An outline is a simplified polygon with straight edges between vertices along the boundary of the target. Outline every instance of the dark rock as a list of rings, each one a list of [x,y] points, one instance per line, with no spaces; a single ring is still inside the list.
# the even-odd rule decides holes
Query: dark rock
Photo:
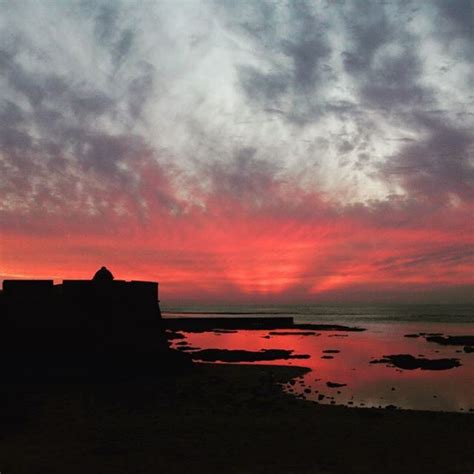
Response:
[[[321,334],[311,331],[292,331],[294,332],[288,331],[272,331],[268,333],[270,334],[268,335],[275,336],[290,336],[294,335],[307,336],[318,336]]]
[[[292,326],[296,329],[304,329],[318,331],[332,331],[355,332],[359,332],[367,330],[364,328],[347,326],[343,325],[331,324],[295,324]]]
[[[454,336],[445,336],[431,335],[425,338],[429,342],[433,342],[442,345],[456,345],[469,346],[474,345],[474,336],[470,335]]]
[[[467,353],[474,353],[474,347],[472,346],[465,346],[464,348],[464,352]]]
[[[277,360],[281,359],[285,360],[290,359],[306,359],[311,356],[305,354],[297,355],[292,354],[293,350],[271,349],[265,349],[258,352],[254,351],[240,350],[214,349],[205,349],[203,350],[196,351],[190,354],[193,360],[232,362],[247,362],[271,360]]]
[[[294,328],[293,317],[244,317],[203,317],[201,314],[200,317],[190,317],[168,318],[165,321],[167,329],[190,332],[207,332],[217,330],[252,330],[265,329],[270,330]]]
[[[165,322],[168,329],[190,332],[204,332],[218,330],[256,330],[260,329],[275,330],[288,330],[288,332],[293,330],[316,331],[331,331],[354,332],[365,331],[365,328],[347,326],[335,324],[295,324],[292,317],[259,317],[191,317],[167,318]]]
[[[392,355],[386,356],[384,355],[382,359],[370,361],[371,364],[377,364],[384,363],[390,366],[393,366],[405,370],[412,370],[416,369],[427,370],[445,370],[461,366],[459,359],[435,359],[417,358],[408,354],[400,354],[398,355]]]
[[[343,387],[348,385],[346,384],[344,384],[327,381],[329,382],[326,383],[327,387],[332,388],[338,388]]]
[[[340,350],[329,349],[327,350],[323,350],[322,352],[326,354],[339,353],[340,353]]]
[[[333,356],[325,355],[320,358],[322,359],[334,359],[334,358]]]

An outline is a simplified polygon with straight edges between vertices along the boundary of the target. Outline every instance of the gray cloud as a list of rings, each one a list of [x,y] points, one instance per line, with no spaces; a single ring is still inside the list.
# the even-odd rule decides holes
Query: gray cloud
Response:
[[[439,2],[430,6],[407,2],[281,2],[251,0],[243,2],[197,2],[201,9],[174,2],[153,5],[130,2],[79,2],[68,5],[52,2],[51,11],[37,2],[24,9],[10,5],[6,11],[9,23],[1,32],[0,89],[4,98],[0,104],[1,190],[10,207],[58,209],[57,196],[70,186],[78,191],[67,194],[68,203],[94,201],[83,209],[103,207],[104,196],[120,196],[139,214],[151,208],[178,215],[185,208],[221,196],[223,201],[240,199],[246,208],[302,217],[358,213],[361,217],[391,215],[402,226],[425,208],[427,199],[448,205],[454,196],[464,202],[472,199],[472,117],[464,100],[469,92],[468,55],[462,55],[472,31],[467,20],[473,8],[470,2]],[[29,14],[47,19],[48,30],[40,33],[28,25]],[[453,57],[446,48],[453,31],[461,44]],[[447,64],[455,59],[465,65],[454,76]],[[144,159],[154,171],[155,185],[146,177]],[[432,74],[445,66],[443,81]],[[63,34],[64,49],[55,35]],[[309,211],[303,204],[306,198],[311,203]]]
[[[94,31],[99,41],[109,41],[115,37],[119,15],[119,3],[105,2],[98,5],[92,2],[84,2],[85,11],[89,14],[94,14],[95,20],[95,26]]]
[[[275,163],[258,157],[256,148],[242,148],[235,151],[232,160],[228,160],[224,163],[218,161],[211,163],[206,173],[210,178],[210,192],[219,199],[227,198],[231,200],[230,205],[234,206],[236,202],[252,210],[273,207],[280,200],[279,191],[281,180]]]
[[[446,22],[443,26],[448,30],[446,36],[454,37],[460,37],[468,41],[472,41],[474,34],[473,19],[474,21],[474,4],[469,0],[456,0],[451,2],[447,2],[442,0],[437,0],[435,3],[440,12],[439,19]],[[471,49],[471,57],[472,55],[472,47]]]
[[[155,171],[156,186],[166,188],[155,190],[154,199],[165,208],[177,208],[170,197],[165,173],[158,163],[158,155],[146,142],[146,138],[129,129],[128,124],[139,117],[148,97],[153,91],[154,68],[143,62],[130,74],[109,89],[99,86],[93,71],[80,71],[79,75],[42,67],[34,59],[43,57],[49,62],[49,51],[36,48],[31,39],[18,32],[18,42],[4,42],[0,54],[0,87],[8,99],[0,100],[0,188],[3,204],[3,225],[17,220],[18,216],[61,215],[67,210],[71,213],[86,219],[91,215],[112,216],[119,212],[143,214],[142,204],[145,195],[150,196],[149,190],[144,185],[140,170],[144,160],[150,162],[146,169]],[[121,35],[114,10],[104,9],[97,33],[100,40],[119,34],[118,50],[109,52],[115,62],[121,60],[128,52],[131,39],[126,30]],[[117,89],[127,91],[126,108]],[[24,51],[35,51],[32,59],[24,55]],[[7,213],[16,213],[17,219],[10,219]],[[123,202],[120,208],[115,205],[117,201]]]
[[[420,84],[420,78],[423,73],[422,58],[418,55],[418,38],[407,28],[413,20],[411,8],[407,5],[398,7],[394,4],[353,3],[345,16],[348,36],[347,47],[343,53],[344,65],[346,71],[355,81],[362,100],[370,106],[386,108],[412,107],[422,105],[430,100],[430,90]]]
[[[421,125],[425,128],[426,138],[409,144],[402,148],[400,152],[389,160],[383,166],[383,174],[386,179],[396,179],[400,181],[410,196],[425,196],[437,202],[441,200],[449,200],[449,196],[456,196],[462,200],[472,201],[474,197],[474,136],[471,130],[453,127],[453,125],[442,120],[420,115],[418,118]]]
[[[230,25],[252,42],[256,52],[262,60],[259,66],[246,64],[238,66],[239,82],[248,100],[264,108],[281,109],[289,119],[302,123],[308,119],[304,116],[316,113],[318,100],[313,99],[324,86],[326,81],[331,80],[332,70],[327,62],[331,51],[327,37],[328,26],[319,18],[318,10],[311,1],[291,2],[286,5],[272,2],[249,2],[251,8],[241,9],[229,4],[225,12],[226,17],[234,18]]]

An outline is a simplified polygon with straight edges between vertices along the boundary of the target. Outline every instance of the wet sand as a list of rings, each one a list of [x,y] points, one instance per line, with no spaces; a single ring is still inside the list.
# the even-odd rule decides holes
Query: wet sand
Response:
[[[317,404],[296,398],[284,392],[280,385],[301,380],[307,369],[296,367],[214,364],[197,364],[195,368],[178,376],[145,377],[97,382],[38,385],[3,385],[1,393],[0,460],[2,473],[178,473],[422,473],[471,473],[474,466],[474,416],[469,414],[352,408]]]

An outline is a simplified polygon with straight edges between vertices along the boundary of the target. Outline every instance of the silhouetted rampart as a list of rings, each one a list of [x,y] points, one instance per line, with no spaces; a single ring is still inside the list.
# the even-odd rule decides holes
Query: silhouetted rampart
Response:
[[[106,322],[112,325],[126,324],[132,328],[138,326],[158,324],[161,319],[158,297],[158,283],[154,282],[133,281],[129,282],[117,280],[103,282],[90,280],[64,280],[62,284],[54,285],[52,280],[4,280],[3,285],[3,298],[4,314],[3,321],[8,327],[21,329],[46,328],[56,329],[62,327],[79,329],[83,327]]]
[[[107,360],[112,363],[117,360],[116,366],[127,364],[132,360],[150,360],[160,364],[160,357],[164,360],[169,358],[169,348],[161,316],[158,297],[158,282],[116,280],[112,279],[78,280],[64,280],[62,284],[54,285],[53,280],[5,280],[0,295],[0,311],[1,351],[13,362],[23,366],[39,360],[50,361],[46,364],[55,364],[63,359],[77,365],[85,361],[88,368]]]

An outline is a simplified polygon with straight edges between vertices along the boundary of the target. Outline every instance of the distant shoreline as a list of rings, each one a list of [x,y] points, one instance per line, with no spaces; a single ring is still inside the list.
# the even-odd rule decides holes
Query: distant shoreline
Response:
[[[246,312],[242,311],[238,312],[226,311],[176,311],[162,310],[162,314],[185,314],[208,315],[253,315],[257,314],[280,315],[284,315],[289,313],[287,312],[277,312],[255,311],[250,311]]]

